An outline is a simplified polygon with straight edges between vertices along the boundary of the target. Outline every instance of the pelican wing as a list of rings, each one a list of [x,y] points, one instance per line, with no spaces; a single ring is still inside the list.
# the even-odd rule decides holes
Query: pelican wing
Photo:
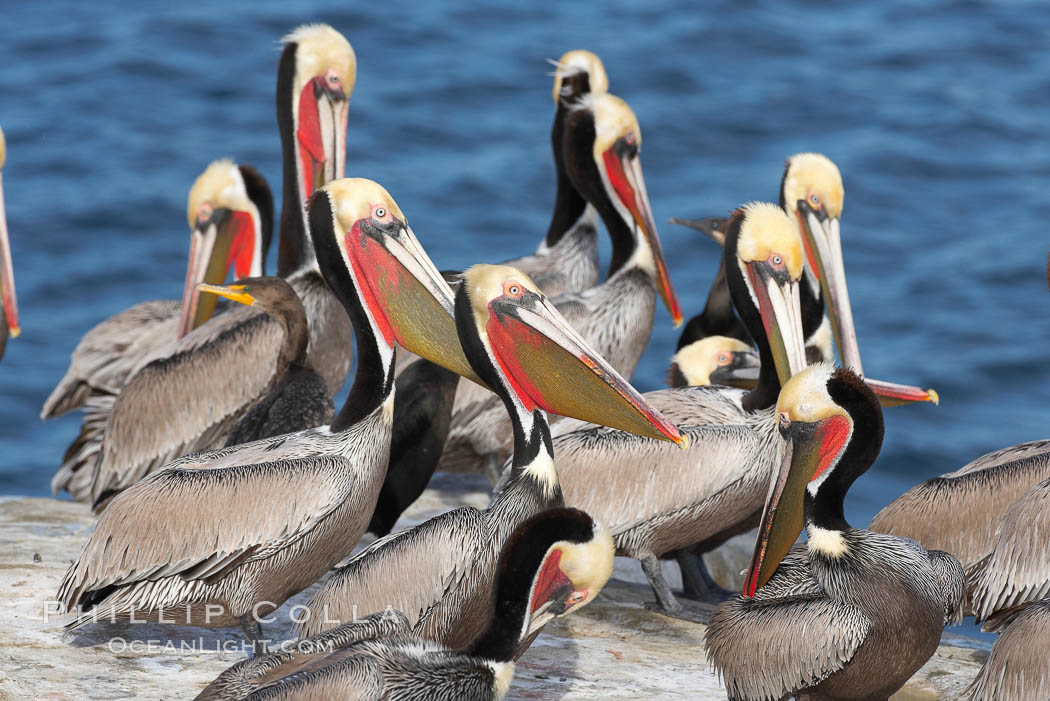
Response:
[[[1002,621],[1003,629],[988,658],[968,690],[973,701],[997,701],[1001,699],[1050,699],[1050,667],[1046,663],[1045,641],[1050,630],[1050,599],[1044,599],[1038,602],[1026,605]]]
[[[41,413],[42,419],[58,416],[81,406],[94,393],[114,394],[120,391],[128,376],[141,360],[163,346],[175,343],[181,305],[178,300],[153,300],[138,304],[99,323],[84,335],[74,350],[66,373],[44,403]]]
[[[967,577],[971,590],[971,604],[978,620],[989,618],[996,612],[1050,596],[1050,549],[1046,546],[1050,535],[1050,478],[1030,490],[1011,506],[999,523],[991,551],[967,570]]]
[[[493,533],[483,512],[471,507],[463,507],[438,516],[414,527],[393,533],[375,542],[334,573],[309,602],[310,619],[296,631],[301,635],[309,635],[362,615],[392,608],[404,613],[416,632],[424,637],[454,647],[472,640],[485,620],[497,554]]]
[[[1042,480],[1050,479],[1050,441],[1039,441],[1011,447],[982,457],[957,471],[934,478],[911,488],[876,514],[869,525],[869,530],[901,536],[915,540],[928,550],[936,549],[951,553],[967,568],[988,553],[992,545],[996,527],[1011,505]]]
[[[77,561],[67,571],[58,594],[68,607],[95,599],[91,594],[107,588],[177,576],[187,581],[217,576],[250,558],[269,556],[305,536],[343,503],[356,487],[355,467],[347,457],[329,456],[276,461],[237,467],[208,470],[165,469],[140,481],[114,499],[103,513]]]
[[[708,658],[718,670],[725,683],[729,698],[780,699],[793,692],[816,684],[842,668],[852,659],[871,629],[871,622],[860,609],[850,604],[832,601],[822,593],[775,599],[745,599],[740,597],[718,607],[707,630],[705,642]]]
[[[762,459],[764,443],[760,435],[747,426],[678,426],[690,440],[686,451],[673,444],[637,436],[613,429],[598,427],[560,435],[553,440],[555,460],[566,505],[582,509],[609,526],[614,535],[649,521],[687,511],[691,522],[703,521],[698,510],[703,509],[718,513],[744,514],[760,509],[768,489],[768,472],[749,468]],[[723,524],[712,523],[714,533]]]
[[[378,665],[370,658],[347,649],[358,643],[369,640],[381,640],[390,636],[408,634],[410,627],[404,616],[397,611],[364,617],[312,638],[298,641],[282,651],[243,660],[226,670],[197,697],[197,701],[222,701],[228,699],[240,699],[262,689],[297,691],[301,688],[313,690],[309,678],[311,672],[331,668],[321,677],[334,675],[360,693],[369,692],[364,698],[378,698],[382,688],[382,677]]]
[[[97,502],[108,493],[125,489],[148,473],[184,454],[221,445],[225,436],[258,399],[264,396],[274,381],[276,360],[284,335],[277,321],[246,307],[223,314],[224,328],[209,341],[147,364],[134,375],[117,398],[105,427],[101,456],[92,481],[92,499]]]

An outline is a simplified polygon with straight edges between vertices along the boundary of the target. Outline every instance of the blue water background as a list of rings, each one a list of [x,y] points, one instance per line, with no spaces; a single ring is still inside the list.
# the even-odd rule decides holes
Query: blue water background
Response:
[[[279,193],[281,169],[273,97],[280,36],[304,21],[327,21],[347,35],[358,55],[358,80],[351,102],[348,174],[373,178],[389,188],[439,268],[497,261],[533,250],[547,226],[555,189],[548,137],[553,110],[547,60],[574,48],[589,48],[604,58],[613,91],[630,102],[642,125],[644,173],[676,287],[689,317],[703,304],[719,251],[691,231],[664,223],[668,217],[719,215],[750,199],[775,199],[785,156],[804,150],[826,152],[843,170],[847,194],[842,228],[846,265],[865,369],[873,377],[937,388],[942,404],[890,409],[880,461],[849,492],[847,515],[858,526],[908,486],[1003,446],[1047,436],[1049,304],[1046,277],[1050,191],[1050,11],[1044,3],[925,2],[833,3],[634,1],[535,3],[386,2],[264,3],[240,1],[195,8],[189,3],[20,3],[7,5],[0,54],[0,120],[9,140],[4,182],[24,334],[10,343],[0,368],[0,494],[44,495],[80,416],[42,423],[37,415],[79,338],[91,325],[143,299],[180,295],[188,243],[184,204],[189,184],[210,160],[226,155],[257,166]],[[643,391],[660,387],[677,335],[662,307],[634,383]]]

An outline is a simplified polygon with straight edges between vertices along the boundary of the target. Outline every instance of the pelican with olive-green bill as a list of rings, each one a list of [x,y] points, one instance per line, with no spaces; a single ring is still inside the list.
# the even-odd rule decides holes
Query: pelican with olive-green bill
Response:
[[[102,619],[155,619],[164,613],[181,622],[218,626],[241,625],[253,643],[262,640],[258,620],[317,579],[350,552],[365,529],[386,472],[393,415],[393,364],[396,344],[476,380],[459,344],[454,322],[451,290],[426,256],[393,199],[380,185],[364,179],[342,179],[329,184],[311,198],[309,209],[310,232],[326,282],[342,302],[354,326],[359,358],[353,388],[332,425],[194,455],[177,460],[114,497],[60,586],[59,598],[69,610],[79,609],[71,629]],[[551,392],[572,392],[578,401],[573,413],[598,421],[609,413],[586,400],[617,391],[577,357],[566,382],[559,378],[535,378]],[[610,422],[651,435],[661,435],[643,406],[616,413]],[[550,358],[552,347],[540,348],[542,358]]]
[[[675,325],[681,324],[681,308],[670,281],[643,178],[640,157],[642,138],[637,118],[625,101],[608,93],[585,95],[574,104],[565,123],[564,152],[566,171],[579,192],[598,210],[613,241],[609,275],[604,283],[583,292],[552,298],[552,303],[584,339],[624,377],[631,376],[651,336],[657,296],[662,297]],[[450,433],[438,469],[449,471],[484,471],[492,478],[498,478],[499,469],[512,450],[512,430],[498,396],[461,384],[456,396]]]
[[[6,142],[2,130],[0,130],[0,318],[0,358],[2,358],[8,338],[16,338],[20,333],[20,329],[10,247],[3,196],[2,179],[2,171],[6,158]]]
[[[789,380],[780,393],[772,422],[786,444],[779,468],[770,485],[754,553],[741,596],[718,607],[705,636],[707,655],[725,682],[730,699],[753,700],[779,699],[791,696],[815,700],[851,699],[884,700],[898,690],[936,651],[945,624],[960,618],[964,584],[962,568],[954,557],[939,551],[928,552],[911,540],[852,528],[844,518],[843,501],[848,488],[876,459],[883,439],[882,410],[872,390],[853,372],[823,363],[810,367]],[[807,530],[808,545],[791,549],[803,527]]]
[[[462,507],[381,539],[334,573],[309,602],[310,615],[298,632],[307,636],[391,605],[406,614],[415,633],[453,648],[467,644],[479,633],[485,621],[497,558],[510,533],[526,518],[563,504],[545,412],[577,415],[587,411],[604,424],[632,425],[635,432],[681,444],[682,436],[585,342],[528,277],[513,267],[480,265],[468,269],[456,295],[456,322],[464,352],[478,376],[500,396],[513,431],[515,446],[510,483],[486,510]]]
[[[255,308],[236,307],[187,334],[165,356],[140,367],[115,397],[101,397],[90,405],[81,436],[68,454],[61,470],[76,473],[73,482],[82,486],[83,497],[100,510],[110,497],[179,456],[224,445],[230,431],[267,389],[284,337],[280,323]],[[343,387],[352,359],[351,329],[345,309],[324,281],[306,226],[306,201],[316,187],[343,174],[345,166],[345,138],[348,102],[356,74],[356,57],[347,39],[327,25],[305,25],[288,34],[278,65],[276,108],[284,168],[283,201],[277,271],[291,285],[305,308],[311,340],[307,350],[311,364],[324,379],[332,395]]]

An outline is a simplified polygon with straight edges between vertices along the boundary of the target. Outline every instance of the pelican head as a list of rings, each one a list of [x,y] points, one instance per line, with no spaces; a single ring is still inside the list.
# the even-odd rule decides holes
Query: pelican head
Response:
[[[672,285],[662,250],[643,176],[640,158],[642,135],[637,118],[625,101],[609,93],[584,95],[573,107],[566,127],[564,151],[568,173],[578,191],[597,208],[614,238],[613,266],[627,262],[619,259],[616,242],[618,231],[625,230],[633,245],[620,250],[630,250],[638,265],[652,276],[676,327],[682,323],[681,306]],[[590,150],[590,159],[582,152]]]
[[[187,220],[192,233],[179,329],[180,337],[208,320],[213,312],[217,298],[211,294],[201,295],[197,285],[202,282],[214,285],[222,284],[231,270],[236,278],[262,275],[273,226],[273,198],[268,186],[260,174],[249,166],[236,164],[227,158],[212,162],[193,184],[188,195]]]
[[[292,121],[290,133],[294,134],[296,168],[303,201],[316,189],[328,182],[343,177],[345,172],[348,102],[356,80],[356,58],[353,48],[344,36],[327,24],[307,24],[297,28],[283,38],[285,52],[282,56],[278,84],[278,101],[291,99],[290,114]],[[278,104],[279,119],[283,113],[282,106]]]
[[[806,366],[799,296],[799,281],[803,272],[803,257],[801,244],[794,225],[781,208],[770,203],[749,203],[735,212],[730,222],[727,235],[726,266],[734,265],[742,277],[755,311],[760,318],[781,385],[792,375],[802,370]],[[741,309],[742,317],[749,315],[747,310]]]
[[[844,270],[840,236],[840,220],[843,208],[844,190],[841,175],[836,165],[824,155],[812,153],[800,153],[787,159],[782,185],[782,205],[797,224],[805,250],[809,276],[818,276],[820,288],[826,301],[842,365],[863,374]]]
[[[566,52],[555,64],[553,96],[556,105],[562,100],[571,100],[587,93],[605,93],[608,89],[608,78],[602,62],[596,54],[586,50],[574,50]]]
[[[716,335],[707,337],[689,344],[679,350],[672,358],[668,376],[668,384],[672,387],[715,385],[722,385],[748,388],[753,387],[758,378],[759,359],[757,353],[748,345],[734,338]]]

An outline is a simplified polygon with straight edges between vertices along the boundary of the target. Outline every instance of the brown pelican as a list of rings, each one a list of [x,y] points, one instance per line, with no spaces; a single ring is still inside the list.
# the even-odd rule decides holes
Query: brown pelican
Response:
[[[850,527],[843,515],[843,499],[850,486],[876,459],[883,439],[882,412],[877,398],[856,374],[821,363],[789,379],[777,400],[775,424],[787,443],[779,473],[772,482],[761,521],[760,532],[742,596],[719,606],[704,638],[709,659],[723,677],[730,699],[780,699],[792,695],[807,699],[889,699],[937,649],[945,623],[958,617],[963,595],[963,572],[956,558],[939,551],[928,552],[912,541]],[[809,543],[785,558],[804,526]]]
[[[566,504],[592,512],[612,530],[619,554],[639,559],[663,612],[692,620],[706,620],[705,612],[687,609],[674,597],[660,573],[657,557],[699,543],[707,550],[755,525],[782,447],[772,421],[772,407],[782,382],[805,365],[798,300],[803,261],[801,244],[792,221],[774,204],[752,203],[735,212],[730,224],[724,253],[729,287],[739,314],[758,344],[761,362],[757,386],[751,391],[715,386],[653,391],[643,395],[676,423],[689,438],[690,447],[684,451],[667,451],[660,444],[596,427],[587,427],[566,419],[555,425],[554,448]]]
[[[566,120],[573,107],[584,95],[605,93],[608,89],[608,77],[599,56],[585,50],[574,50],[566,53],[555,63],[553,98],[557,109],[551,132],[551,142],[556,170],[556,198],[552,218],[544,239],[534,254],[506,261],[505,264],[517,268],[530,277],[549,297],[586,290],[598,283],[597,212],[576,189],[566,170],[563,146]]]
[[[20,330],[10,249],[2,189],[2,171],[6,158],[6,142],[2,130],[0,130],[0,307],[4,317],[0,324],[0,358],[2,358],[8,338],[16,338],[20,334]]]
[[[279,653],[240,662],[222,674],[197,697],[197,701],[232,701],[263,696],[274,701],[309,698],[477,701],[503,698],[510,684],[517,650],[550,620],[574,612],[594,599],[612,574],[613,544],[607,530],[584,513],[573,509],[552,509],[526,520],[510,536],[499,557],[491,602],[485,601],[486,624],[466,645],[457,648],[439,644],[412,634],[409,620],[400,612],[388,611],[353,620],[335,629],[298,642]]]
[[[1050,637],[1050,597],[1004,611],[985,624],[984,631],[996,631],[1001,633],[993,646],[989,656],[969,689],[971,701],[998,701],[1002,699],[1050,699],[1050,667],[1047,663],[1046,652]]]
[[[1040,440],[1021,444],[987,454],[955,471],[929,480],[913,487],[878,512],[868,526],[869,530],[906,537],[915,540],[927,549],[938,549],[953,553],[968,569],[987,555],[994,545],[996,531],[1008,511],[1024,496],[1044,481],[1050,479],[1050,440]],[[966,614],[974,613],[967,603]]]
[[[332,422],[334,407],[325,382],[310,366],[306,351],[309,338],[305,313],[302,303],[286,281],[277,277],[245,278],[230,286],[218,286],[200,282],[198,289],[262,310],[280,323],[284,333],[284,340],[278,356],[271,391],[250,410],[229,435],[225,445],[230,446],[260,439],[303,430]]]
[[[265,392],[284,336],[278,322],[259,311],[240,306],[184,336],[168,356],[146,364],[133,375],[117,397],[102,397],[88,409],[84,430],[68,452],[59,475],[72,475],[68,482],[73,498],[98,504],[178,456],[223,445],[230,430]],[[353,50],[343,36],[327,25],[306,25],[287,35],[278,68],[277,113],[283,149],[284,183],[278,274],[287,279],[305,307],[312,342],[308,346],[309,360],[334,395],[344,383],[351,361],[350,325],[345,311],[322,277],[307,232],[304,204],[313,186],[343,172],[347,105],[357,71]]]
[[[261,641],[258,619],[310,584],[349,553],[364,530],[386,472],[393,410],[393,359],[396,343],[468,377],[475,378],[454,337],[451,291],[422,250],[390,195],[377,183],[360,179],[343,179],[330,183],[310,199],[309,222],[318,265],[353,321],[359,356],[353,388],[332,425],[184,457],[114,497],[61,585],[59,596],[69,610],[78,606],[79,614],[69,628],[107,618],[155,620],[167,613],[180,623],[227,626],[240,622],[250,640]],[[541,384],[552,384],[551,392],[578,392],[581,382],[594,382],[595,370],[576,357],[577,368]],[[659,436],[644,411],[633,409],[611,416],[611,423]],[[573,413],[592,420],[608,415],[603,406],[582,405]]]
[[[42,419],[58,416],[83,405],[90,396],[118,394],[130,374],[154,357],[164,355],[179,337],[207,320],[212,314],[216,298],[210,295],[199,296],[195,289],[197,282],[221,284],[231,270],[237,278],[262,275],[273,230],[273,198],[265,179],[251,166],[234,164],[229,158],[212,162],[195,181],[189,192],[187,217],[191,233],[190,251],[183,300],[151,300],[136,305],[99,323],[85,334],[73,352],[69,368],[45,402],[41,414]]]
[[[566,117],[564,148],[566,172],[578,191],[598,210],[614,243],[609,274],[603,285],[551,300],[584,339],[623,376],[629,379],[651,336],[656,295],[661,295],[676,325],[681,322],[681,312],[663,256],[642,174],[640,158],[641,132],[635,115],[624,101],[610,93],[584,95]],[[461,382],[455,402],[450,433],[438,470],[471,471],[482,469],[492,478],[498,478],[498,470],[510,453],[512,431],[498,397]]]
[[[631,430],[677,442],[682,440],[677,430],[648,406],[633,388],[596,354],[525,275],[512,267],[479,265],[468,270],[456,296],[456,321],[465,354],[479,377],[501,397],[514,437],[514,459],[508,485],[485,511],[465,506],[379,540],[333,574],[308,603],[311,614],[298,633],[310,635],[356,615],[380,611],[389,604],[405,614],[416,633],[454,648],[469,643],[482,628],[499,551],[512,531],[523,519],[562,503],[545,411],[576,414],[585,405],[593,413],[604,414],[603,424],[627,416]]]
[[[395,202],[381,186],[368,180],[347,179],[331,182],[310,200],[310,230],[321,270],[351,317],[360,354],[353,389],[332,425],[190,456],[177,461],[115,496],[60,586],[59,599],[80,611],[70,628],[106,618],[156,619],[166,612],[179,622],[225,627],[240,622],[251,641],[260,640],[258,619],[307,586],[349,553],[367,522],[386,469],[392,416],[392,367],[395,342],[440,361],[431,344],[449,336],[434,313],[449,315],[452,303],[450,291],[420,247]]]

